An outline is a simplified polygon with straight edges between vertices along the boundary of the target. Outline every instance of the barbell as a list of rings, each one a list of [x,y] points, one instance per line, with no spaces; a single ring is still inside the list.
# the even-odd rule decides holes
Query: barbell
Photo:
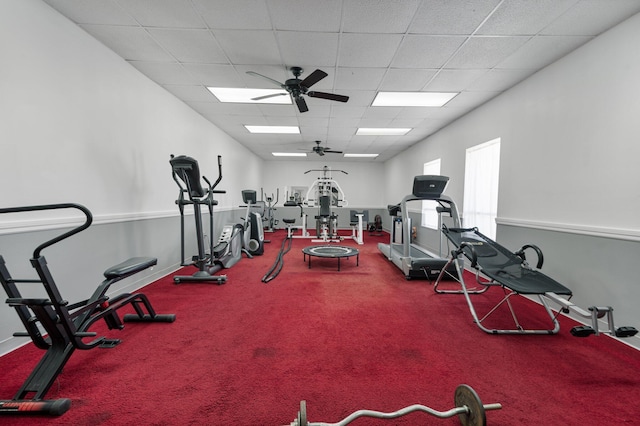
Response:
[[[495,403],[483,405],[477,394],[469,385],[461,384],[456,389],[454,395],[454,402],[457,407],[446,411],[438,411],[426,406],[417,404],[406,407],[394,412],[382,412],[370,410],[358,410],[337,423],[311,422],[307,421],[306,406],[306,401],[301,401],[297,418],[289,426],[344,426],[361,417],[368,417],[384,419],[393,419],[413,412],[420,411],[439,418],[448,418],[458,415],[462,426],[486,426],[486,415],[484,411],[502,409],[501,403]]]

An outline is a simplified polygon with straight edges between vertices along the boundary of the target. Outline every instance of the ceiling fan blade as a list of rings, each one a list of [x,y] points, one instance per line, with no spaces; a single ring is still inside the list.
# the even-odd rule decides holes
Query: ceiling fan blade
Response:
[[[252,101],[256,101],[278,96],[286,95],[289,93],[278,93],[274,94],[266,95],[262,96],[253,98],[251,98]]]
[[[253,71],[247,71],[246,73],[250,75],[257,76],[266,79],[280,87],[284,88],[284,85],[281,83],[271,78],[255,72]]]
[[[302,96],[299,96],[295,98],[295,101],[297,105],[300,112],[303,113],[308,111],[308,108],[306,102]]]
[[[317,69],[313,72],[303,80],[300,83],[300,85],[308,88],[315,84],[326,77],[329,74],[319,69]]]
[[[342,102],[347,102],[350,98],[347,96],[323,92],[311,91],[307,93],[308,96],[330,100]]]
[[[335,153],[342,154],[343,152],[344,151],[339,151],[327,149],[325,149],[324,152],[327,153]]]

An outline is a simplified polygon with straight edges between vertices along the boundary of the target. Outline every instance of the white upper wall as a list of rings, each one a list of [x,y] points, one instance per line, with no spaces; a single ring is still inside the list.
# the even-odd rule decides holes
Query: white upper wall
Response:
[[[219,197],[221,208],[237,206],[241,201],[240,188],[259,185],[263,161],[176,98],[140,73],[103,45],[40,0],[9,0],[0,3],[0,50],[3,56],[0,83],[0,142],[4,161],[1,170],[3,207],[64,202],[76,202],[86,205],[98,219],[179,213],[174,202],[179,191],[171,176],[169,154],[188,154],[198,159],[202,172],[213,181],[217,175],[217,155],[223,155],[223,179],[219,187],[229,192]]]
[[[623,232],[640,232],[640,219],[637,212],[640,208],[640,168],[636,165],[640,154],[640,121],[637,116],[640,109],[640,49],[636,48],[640,35],[640,15],[636,15],[467,115],[385,163],[386,203],[398,202],[394,193],[400,184],[409,192],[413,176],[421,173],[423,163],[442,157],[442,174],[452,177],[447,192],[462,208],[465,153],[466,148],[500,137],[502,141],[498,218],[600,228],[618,228]]]

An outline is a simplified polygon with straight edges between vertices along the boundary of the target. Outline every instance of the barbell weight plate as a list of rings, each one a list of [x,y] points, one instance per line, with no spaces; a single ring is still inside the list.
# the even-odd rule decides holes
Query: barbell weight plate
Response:
[[[298,414],[298,426],[308,426],[306,411],[306,402],[307,401],[303,400],[300,403],[300,410]]]
[[[486,426],[486,418],[484,406],[476,392],[469,386],[465,384],[461,384],[456,388],[454,396],[454,402],[456,407],[462,407],[466,406],[468,408],[468,412],[459,414],[460,423],[464,426]]]

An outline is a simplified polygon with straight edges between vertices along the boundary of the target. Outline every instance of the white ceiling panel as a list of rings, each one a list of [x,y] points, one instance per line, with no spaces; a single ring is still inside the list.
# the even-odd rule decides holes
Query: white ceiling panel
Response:
[[[356,68],[340,67],[336,73],[335,86],[337,90],[343,89],[364,90],[377,90],[387,69],[385,68]]]
[[[544,64],[549,64],[564,56],[593,38],[589,36],[535,36],[528,41],[523,46],[497,65],[498,68],[531,69],[535,69]]]
[[[519,48],[523,46],[530,38],[529,36],[515,37],[493,37],[473,37],[469,39],[446,65],[447,68],[473,69],[486,68],[492,68],[515,52]]]
[[[615,0],[615,6],[610,2],[599,0],[581,0],[571,8],[556,19],[540,32],[544,35],[572,35],[595,36],[631,16],[640,12],[640,1],[636,0]]]
[[[256,154],[270,161],[272,148],[287,143],[307,143],[317,139],[350,152],[380,150],[379,158],[362,161],[382,162],[498,95],[542,68],[570,53],[592,38],[640,11],[640,0],[206,0],[43,0],[147,76]],[[328,74],[308,90],[350,96],[346,103],[304,96],[310,111],[300,113],[295,104],[285,105],[220,103],[205,87],[276,88],[292,77],[292,66],[304,67],[300,80],[319,68]],[[399,108],[371,107],[372,102],[378,91],[451,91],[460,93],[442,108],[409,107]],[[243,124],[276,124],[299,125],[303,131],[301,135],[271,135],[249,134]],[[356,127],[413,127],[407,135],[391,137],[355,136]],[[340,155],[333,155],[331,161],[344,161]],[[310,156],[297,161],[317,160],[317,156]],[[267,77],[248,75],[249,70]]]
[[[242,78],[237,71],[232,65],[218,64],[188,63],[181,64],[187,72],[197,81],[204,86],[215,87],[237,87],[242,86],[243,82]]]
[[[466,39],[465,37],[453,36],[436,36],[414,35],[408,35],[403,41],[395,56],[392,65],[395,68],[432,68],[436,69],[442,67],[462,45]]]
[[[136,20],[113,0],[45,0],[49,5],[76,23],[110,25],[137,25]]]
[[[229,63],[228,59],[209,30],[159,29],[153,28],[148,30],[152,38],[163,47],[176,59],[181,62],[208,63]]]
[[[96,38],[124,59],[128,60],[151,61],[172,61],[173,59],[166,50],[155,41],[144,28],[132,26],[92,25],[82,25],[83,29]]]
[[[409,32],[416,34],[447,35],[468,35],[473,34],[478,27],[491,13],[501,0],[476,0],[472,1],[458,0],[424,0],[417,12]]]
[[[373,2],[369,0],[353,0],[344,3],[342,32],[365,33],[394,33],[401,34],[406,32],[414,17],[420,3],[418,0],[395,0],[379,1]]]
[[[477,34],[484,35],[535,35],[577,3],[580,0],[504,0],[500,6],[484,23],[477,32]]]
[[[132,16],[141,25],[147,27],[193,28],[206,28],[203,20],[193,8],[190,0],[117,0],[118,4]]]
[[[277,30],[324,32],[338,32],[340,28],[343,0],[324,0],[320,1],[316,0],[266,0],[272,20],[272,27]]]
[[[336,66],[336,61],[338,50],[338,42],[339,38],[337,33],[322,33],[279,31],[276,35],[282,54],[283,63],[304,67],[315,65],[325,67],[327,66],[332,67]]]
[[[388,67],[396,53],[402,39],[402,36],[394,34],[356,34],[348,33],[342,35],[338,60],[339,65],[345,67]]]
[[[465,90],[475,81],[488,71],[485,69],[441,69],[438,73],[429,83],[426,88],[427,91],[458,92]]]
[[[234,29],[239,30],[243,29],[256,30],[270,30],[272,26],[267,7],[264,1],[248,0],[192,0],[196,10],[200,13],[202,19],[211,29]]]
[[[219,31],[214,31],[215,36],[222,48],[228,56],[232,63],[245,64],[278,64],[282,62],[276,39],[274,33],[270,31],[227,30],[221,30]]]

